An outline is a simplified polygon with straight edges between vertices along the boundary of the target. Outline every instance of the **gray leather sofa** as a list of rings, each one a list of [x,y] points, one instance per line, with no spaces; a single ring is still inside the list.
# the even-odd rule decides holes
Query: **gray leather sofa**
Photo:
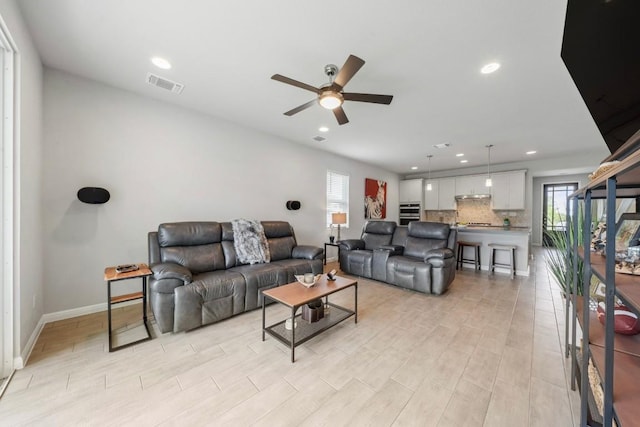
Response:
[[[440,295],[445,292],[455,277],[455,252],[457,241],[457,230],[450,228],[448,224],[428,222],[412,222],[406,227],[398,226],[393,221],[370,221],[364,224],[361,239],[340,240],[340,269],[347,273],[388,283],[425,293]]]
[[[281,221],[261,221],[269,247],[271,261],[267,263],[247,265],[240,264],[237,260],[231,222],[182,222],[161,224],[156,231],[148,233],[149,264],[153,274],[149,281],[149,300],[160,332],[179,332],[219,321],[232,316],[261,306],[260,290],[271,288],[295,281],[294,275],[309,273],[319,274],[323,272],[322,249],[317,247],[297,245],[294,232],[289,223]]]

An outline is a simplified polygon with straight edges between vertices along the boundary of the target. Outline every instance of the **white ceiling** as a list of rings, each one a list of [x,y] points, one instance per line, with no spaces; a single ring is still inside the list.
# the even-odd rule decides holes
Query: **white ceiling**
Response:
[[[367,162],[401,174],[416,173],[411,166],[427,171],[427,154],[433,154],[432,171],[462,167],[455,153],[463,152],[469,161],[465,168],[487,164],[487,144],[493,144],[492,164],[526,160],[525,150],[538,150],[537,159],[571,155],[574,151],[606,153],[606,146],[561,61],[560,53],[566,1],[461,0],[365,0],[353,1],[247,0],[243,1],[179,0],[22,0],[18,2],[45,65],[222,118],[263,132]],[[346,87],[346,91],[395,95],[391,106],[346,101],[344,109],[351,122],[339,127],[331,111],[315,106],[289,118],[282,113],[314,98],[310,92],[269,79],[275,72],[315,86],[328,82],[322,68],[329,62],[341,66],[351,53],[367,61]],[[146,84],[147,71],[186,85],[180,96]],[[153,67],[149,58],[157,55],[168,59],[174,66],[167,72]],[[481,66],[496,60],[503,65],[495,74],[481,75]],[[312,141],[320,125],[328,125],[327,141]],[[451,148],[437,151],[431,145],[450,142]]]

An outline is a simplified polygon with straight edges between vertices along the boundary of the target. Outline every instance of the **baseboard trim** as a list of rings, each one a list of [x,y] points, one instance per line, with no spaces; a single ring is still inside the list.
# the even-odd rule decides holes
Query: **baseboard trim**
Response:
[[[25,366],[40,335],[44,327],[48,323],[63,320],[75,317],[101,312],[107,310],[107,302],[103,303],[50,313],[43,314],[30,337],[21,354],[21,356],[14,358],[14,369],[21,369]],[[124,303],[118,305],[123,306],[138,303],[138,301],[132,301]]]
[[[42,319],[45,324],[56,321],[63,320],[84,315],[91,314],[107,310],[107,305],[108,304],[104,303],[97,304],[66,310],[51,313],[47,313],[43,315]]]
[[[20,356],[14,359],[14,369],[21,369],[25,367],[29,357],[45,324],[43,320],[44,314],[40,319],[25,346]]]

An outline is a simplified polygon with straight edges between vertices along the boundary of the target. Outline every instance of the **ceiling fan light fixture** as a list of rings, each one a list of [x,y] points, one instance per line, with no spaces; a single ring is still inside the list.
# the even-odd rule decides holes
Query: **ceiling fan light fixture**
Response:
[[[318,101],[321,106],[326,109],[332,110],[339,107],[343,104],[344,98],[340,93],[332,91],[325,91],[319,95]]]

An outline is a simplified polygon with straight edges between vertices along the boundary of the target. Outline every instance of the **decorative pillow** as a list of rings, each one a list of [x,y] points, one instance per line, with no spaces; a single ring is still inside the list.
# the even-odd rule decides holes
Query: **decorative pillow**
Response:
[[[258,221],[254,220],[237,219],[232,221],[232,225],[234,236],[234,245],[237,257],[239,263],[243,264],[270,263],[270,254],[267,241],[262,224]]]
[[[640,323],[636,314],[627,307],[623,305],[616,305],[614,312],[614,332],[626,335],[634,335],[640,333]],[[606,308],[604,302],[599,302],[597,309],[597,315],[600,323],[605,324],[605,316]]]

